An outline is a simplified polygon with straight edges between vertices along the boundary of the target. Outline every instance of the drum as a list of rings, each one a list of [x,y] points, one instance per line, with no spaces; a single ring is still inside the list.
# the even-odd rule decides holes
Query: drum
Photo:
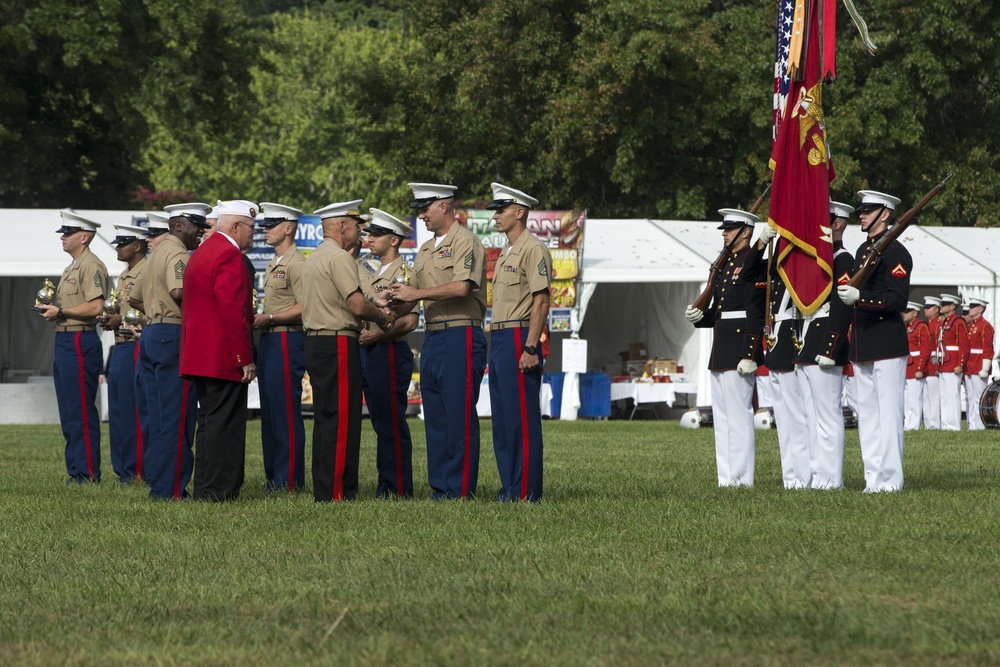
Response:
[[[987,429],[1000,429],[1000,418],[998,418],[998,403],[1000,403],[1000,381],[993,381],[984,391],[979,402],[979,409],[982,422]]]

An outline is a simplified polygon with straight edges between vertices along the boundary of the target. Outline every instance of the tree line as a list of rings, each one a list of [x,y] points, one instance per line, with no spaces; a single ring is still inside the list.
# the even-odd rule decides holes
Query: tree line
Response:
[[[487,200],[490,182],[499,179],[530,192],[549,208],[586,208],[592,217],[714,219],[720,206],[749,206],[769,180],[776,0],[328,0],[140,0],[0,0],[0,87],[0,207],[155,208],[164,200],[248,197],[310,208],[356,197],[396,213],[405,213],[409,181],[453,182],[468,204]],[[869,188],[897,194],[908,206],[950,170],[956,177],[920,218],[923,224],[996,226],[1000,221],[994,202],[1000,179],[993,120],[997,117],[1000,19],[988,0],[870,0],[859,3],[879,50],[870,56],[842,7],[837,22],[839,78],[823,91],[828,136],[838,178],[831,185],[833,197],[853,203],[855,190]]]

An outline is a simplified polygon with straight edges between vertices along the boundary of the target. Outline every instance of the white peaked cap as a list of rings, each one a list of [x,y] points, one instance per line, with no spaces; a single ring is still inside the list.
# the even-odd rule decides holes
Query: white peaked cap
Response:
[[[981,306],[985,307],[990,303],[985,300],[980,298],[970,297],[969,300],[969,306]]]
[[[134,237],[141,240],[145,240],[148,236],[148,228],[140,225],[123,225],[114,225],[114,228],[119,231],[118,237],[121,238]]]
[[[951,294],[941,294],[941,300],[942,304],[951,303],[951,304],[960,305],[961,303],[961,299],[959,296]]]
[[[941,299],[937,297],[933,296],[924,296],[924,307],[928,307],[935,306],[939,307],[941,304]]]
[[[843,203],[830,200],[830,213],[840,218],[850,218],[855,211],[854,207]]]
[[[169,215],[161,212],[147,212],[147,216],[149,220],[149,230],[169,230]]]
[[[101,224],[83,217],[70,209],[65,209],[60,211],[60,215],[62,219],[62,226],[56,233],[62,233],[76,231],[96,232],[97,229],[101,227]]]
[[[857,195],[862,199],[861,206],[870,205],[883,206],[895,211],[896,206],[901,202],[900,198],[887,194],[871,190],[860,190]]]
[[[454,197],[457,190],[456,186],[443,184],[423,183],[408,183],[407,185],[413,191],[414,201],[410,204],[411,208],[418,208],[427,205],[436,200],[445,199]]]
[[[923,308],[922,304],[917,303],[910,300],[907,304],[906,310],[918,311]]]
[[[194,202],[196,203],[186,203],[169,205],[164,207],[164,211],[171,217],[187,215],[199,216],[205,218],[212,211],[212,207],[207,204]]]
[[[220,200],[216,209],[219,216],[226,215],[231,215],[251,218],[256,219],[260,207],[255,203],[248,200],[232,200],[222,201]]]
[[[219,215],[219,208],[220,207],[216,206],[211,208],[211,210],[207,216],[208,219],[218,219]]]
[[[526,207],[530,209],[538,204],[538,200],[523,192],[499,183],[493,182],[491,185],[494,201],[485,208],[492,210],[500,209],[512,204],[518,204]]]
[[[300,216],[304,215],[304,212],[296,208],[280,204],[269,202],[261,202],[260,209],[265,219],[274,220],[278,220],[297,221]]]
[[[322,220],[339,217],[353,217],[357,219],[361,222],[360,215],[360,206],[364,199],[359,199],[350,201],[330,204],[314,211],[314,215],[319,216]]]
[[[387,230],[388,232],[402,236],[409,236],[413,231],[412,227],[407,223],[386,212],[376,208],[370,208],[371,220],[367,229],[367,233],[377,236],[381,230]]]
[[[723,224],[719,226],[719,229],[725,229],[734,227],[740,225],[752,225],[760,221],[760,218],[754,214],[737,209],[725,208],[718,210],[719,214],[723,216]]]

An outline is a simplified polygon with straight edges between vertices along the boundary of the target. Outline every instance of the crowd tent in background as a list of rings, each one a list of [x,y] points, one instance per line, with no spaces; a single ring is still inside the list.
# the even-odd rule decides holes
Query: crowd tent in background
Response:
[[[707,363],[711,345],[711,330],[695,329],[683,318],[683,310],[703,289],[711,263],[723,248],[718,222],[587,219],[569,331],[553,332],[546,372],[562,371],[561,340],[574,335],[588,341],[587,368],[612,375],[622,374],[622,354],[632,343],[643,342],[649,358],[674,359],[697,390],[697,405],[709,405]],[[51,377],[54,336],[53,327],[30,309],[46,277],[55,283],[71,259],[62,251],[56,230],[61,225],[57,209],[0,209],[0,232],[7,241],[0,251],[0,423],[58,422]],[[912,227],[900,239],[914,257],[910,299],[920,301],[926,295],[959,290],[963,297],[982,297],[990,302],[985,315],[998,328],[1000,299],[1000,228]],[[115,279],[123,268],[110,241],[116,236],[113,224],[129,224],[141,211],[83,211],[77,212],[102,224],[91,247]],[[865,238],[855,223],[845,233],[845,246],[853,253]],[[268,249],[256,244],[258,271],[266,265]],[[419,349],[419,333],[410,344]],[[106,347],[111,345],[111,336],[104,336]]]

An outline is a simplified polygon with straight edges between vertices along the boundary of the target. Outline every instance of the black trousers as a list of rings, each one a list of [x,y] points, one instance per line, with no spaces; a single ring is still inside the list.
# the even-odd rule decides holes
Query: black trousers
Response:
[[[199,403],[195,444],[194,497],[199,500],[222,501],[237,498],[244,482],[245,468],[245,451],[248,385],[244,383],[205,377],[195,377]]]
[[[313,393],[314,423],[312,461],[312,472],[315,502],[350,500],[357,496],[361,430],[362,384],[358,339],[347,336],[308,336],[305,345],[305,360]]]

